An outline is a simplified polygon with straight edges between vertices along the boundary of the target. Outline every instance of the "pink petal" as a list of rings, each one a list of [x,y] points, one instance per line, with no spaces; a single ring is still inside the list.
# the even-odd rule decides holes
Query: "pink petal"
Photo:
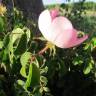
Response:
[[[51,28],[49,28],[52,22],[52,19],[49,11],[47,10],[45,10],[40,14],[38,22],[38,26],[40,30],[44,37],[48,40],[50,39],[51,33],[49,30]]]
[[[59,14],[59,10],[55,9],[54,9],[50,11],[50,14],[53,21]]]
[[[57,47],[64,48],[69,48],[70,44],[72,44],[76,41],[77,37],[77,33],[75,32],[73,31],[75,30],[67,30],[63,31],[63,33],[59,34],[57,38],[55,39],[54,43]],[[66,33],[67,33],[67,34],[66,35]],[[69,34],[68,35],[68,33],[69,33]],[[71,33],[73,34],[70,34]]]
[[[67,43],[70,39],[75,38],[77,37],[76,32],[73,31],[73,27],[71,23],[67,18],[60,16],[61,17],[56,17],[53,21],[51,27],[52,31],[51,31],[53,36],[52,37],[51,41],[54,43],[58,42],[63,43],[61,42]],[[74,33],[74,37],[73,35]]]
[[[78,39],[74,42],[73,42],[66,47],[68,48],[73,47],[82,43],[87,39],[88,39],[88,35],[86,35],[81,38],[76,38]]]
[[[72,23],[66,18],[62,16],[58,16],[60,17],[56,17],[53,21],[52,23],[54,27],[55,26],[57,28],[65,30],[73,29]]]

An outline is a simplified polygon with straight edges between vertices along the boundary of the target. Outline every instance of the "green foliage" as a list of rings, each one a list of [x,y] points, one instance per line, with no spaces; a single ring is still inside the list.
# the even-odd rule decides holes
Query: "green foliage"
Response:
[[[84,5],[85,9],[90,10],[96,10],[96,3],[94,2],[86,2]]]
[[[0,32],[3,32],[4,26],[4,20],[1,16],[0,18]]]
[[[21,57],[20,59],[22,67],[20,71],[20,72],[23,77],[27,77],[26,72],[26,66],[28,63],[31,57],[31,53],[29,52],[25,52]]]
[[[5,17],[0,17],[0,96],[51,96],[55,95],[61,96],[69,96],[71,88],[75,85],[74,83],[74,78],[75,80],[75,84],[76,82],[80,85],[80,90],[87,89],[88,85],[92,84],[96,79],[96,54],[95,56],[96,50],[96,32],[95,34],[96,28],[96,17],[92,15],[84,14],[86,7],[84,10],[84,4],[88,4],[87,3],[81,2],[67,5],[69,4],[56,5],[48,6],[45,8],[49,7],[49,9],[56,7],[60,8],[61,14],[62,15],[67,16],[71,20],[73,24],[79,30],[79,36],[83,36],[82,31],[83,31],[89,34],[89,39],[80,45],[76,47],[68,49],[61,49],[54,46],[52,46],[52,49],[45,50],[47,51],[42,54],[37,53],[45,47],[46,43],[48,44],[44,38],[42,37],[35,37],[33,34],[33,29],[32,31],[28,28],[25,25],[26,20],[20,13],[20,11],[14,8],[14,11],[10,12],[11,13],[8,12]],[[82,84],[80,83],[82,83],[81,78],[89,80],[87,81],[89,82],[85,82]],[[79,88],[78,90],[77,86],[74,90],[78,93]],[[10,14],[12,14],[12,18],[8,21]],[[81,91],[80,96],[88,96],[86,95],[81,95]],[[58,94],[59,90],[60,91],[59,95]],[[9,21],[13,20],[13,22]],[[80,75],[80,77],[77,76]],[[73,96],[75,96],[74,93]]]
[[[26,89],[29,88],[33,87],[39,84],[40,80],[40,73],[39,68],[35,65],[37,64],[32,63],[34,64],[30,64],[29,68],[29,72],[27,78],[27,80],[25,86]]]

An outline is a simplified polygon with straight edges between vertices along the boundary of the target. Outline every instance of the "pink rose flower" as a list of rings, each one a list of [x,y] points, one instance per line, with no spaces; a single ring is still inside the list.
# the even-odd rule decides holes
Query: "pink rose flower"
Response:
[[[54,44],[58,47],[63,48],[68,48],[73,47],[80,44],[85,41],[88,37],[88,35],[83,36],[82,38],[78,38],[77,32],[76,28],[75,30],[72,24],[66,17],[60,16],[59,15],[59,11],[57,10],[48,11],[50,10],[44,10],[40,15],[39,17],[38,24],[40,30],[43,35],[46,39]]]

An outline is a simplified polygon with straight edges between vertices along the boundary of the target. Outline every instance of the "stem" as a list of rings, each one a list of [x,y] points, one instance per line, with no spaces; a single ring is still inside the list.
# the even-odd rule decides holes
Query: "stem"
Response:
[[[50,47],[46,46],[45,47],[38,52],[38,53],[31,57],[31,59],[30,63],[31,63],[35,60],[35,56],[40,55],[41,55]]]
[[[48,46],[46,46],[36,54],[41,55],[48,49]]]

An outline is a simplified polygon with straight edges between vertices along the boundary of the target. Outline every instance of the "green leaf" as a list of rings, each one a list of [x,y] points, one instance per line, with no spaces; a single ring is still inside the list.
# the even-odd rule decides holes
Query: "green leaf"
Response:
[[[0,41],[0,49],[2,49],[3,45],[3,41]]]
[[[27,78],[26,70],[26,66],[22,66],[21,71],[20,69],[20,73],[23,77]]]
[[[31,31],[26,27],[24,27],[23,30],[26,34],[27,36],[27,41],[29,41],[31,37]]]
[[[48,71],[48,67],[47,66],[45,67],[40,70],[40,74],[47,73]]]
[[[30,39],[30,34],[31,34],[30,30],[26,27],[22,28],[24,29],[18,28],[14,29],[11,34],[12,34],[12,42],[14,43],[19,40],[24,33],[27,35],[27,41],[31,40]]]
[[[10,41],[8,45],[8,51],[9,55],[10,63],[13,64],[13,58],[14,54],[13,53],[13,47],[12,38],[10,34]]]
[[[46,86],[48,81],[46,77],[42,76],[40,76],[40,80],[43,84],[44,85]]]
[[[74,58],[72,62],[75,66],[77,65],[81,65],[83,62],[83,58],[80,56],[78,56]]]
[[[45,92],[49,92],[50,91],[48,87],[43,87],[43,89]]]
[[[32,63],[31,65],[30,63],[29,72],[25,86],[26,89],[30,87],[33,87],[39,84],[40,82],[40,71],[36,64]]]
[[[8,34],[4,37],[3,41],[3,45],[5,49],[8,45],[10,41],[10,35]]]
[[[96,38],[93,38],[92,41],[94,48],[96,45]]]
[[[22,67],[20,71],[21,75],[26,78],[27,77],[26,72],[26,66],[29,62],[29,60],[31,57],[31,53],[29,52],[24,52],[26,53],[22,54],[20,60]]]
[[[40,74],[39,65],[37,60],[33,61],[32,64],[29,64],[29,73],[28,71],[27,73],[28,70],[25,69],[28,68],[28,64],[30,59],[32,56],[33,55],[29,52],[25,52],[24,55],[23,53],[20,59],[20,60],[22,67],[20,71],[21,75],[26,78],[27,76],[27,80],[25,86],[26,89],[31,86],[33,87],[34,86],[38,84],[40,80]],[[28,75],[26,74],[28,73]],[[27,65],[27,66],[26,67],[26,65]]]
[[[2,61],[7,61],[9,59],[8,50],[6,47],[1,53]]]
[[[2,17],[0,17],[0,32],[3,32],[4,28],[4,21]]]
[[[24,85],[24,81],[20,80],[17,80],[17,83],[22,86]]]
[[[12,34],[12,40],[13,44],[16,40],[19,40],[24,33],[22,29],[21,28],[17,28],[13,30],[11,34]]]
[[[32,65],[33,69],[32,72],[31,85],[34,86],[38,85],[40,82],[40,71],[37,65],[38,64],[33,63]]]
[[[26,90],[28,86],[29,88],[31,84],[32,75],[32,71],[33,67],[32,69],[32,64],[30,64],[29,69],[29,71],[27,79],[25,86]]]
[[[90,63],[86,66],[85,65],[84,71],[83,69],[84,74],[89,74],[92,68],[92,63],[88,62]]]
[[[27,38],[26,34],[23,34],[16,49],[15,51],[15,55],[20,55],[24,53],[26,51],[27,47]]]
[[[20,60],[22,66],[26,66],[27,63],[28,65],[29,60],[31,57],[32,56],[30,52],[26,52],[22,54]]]

